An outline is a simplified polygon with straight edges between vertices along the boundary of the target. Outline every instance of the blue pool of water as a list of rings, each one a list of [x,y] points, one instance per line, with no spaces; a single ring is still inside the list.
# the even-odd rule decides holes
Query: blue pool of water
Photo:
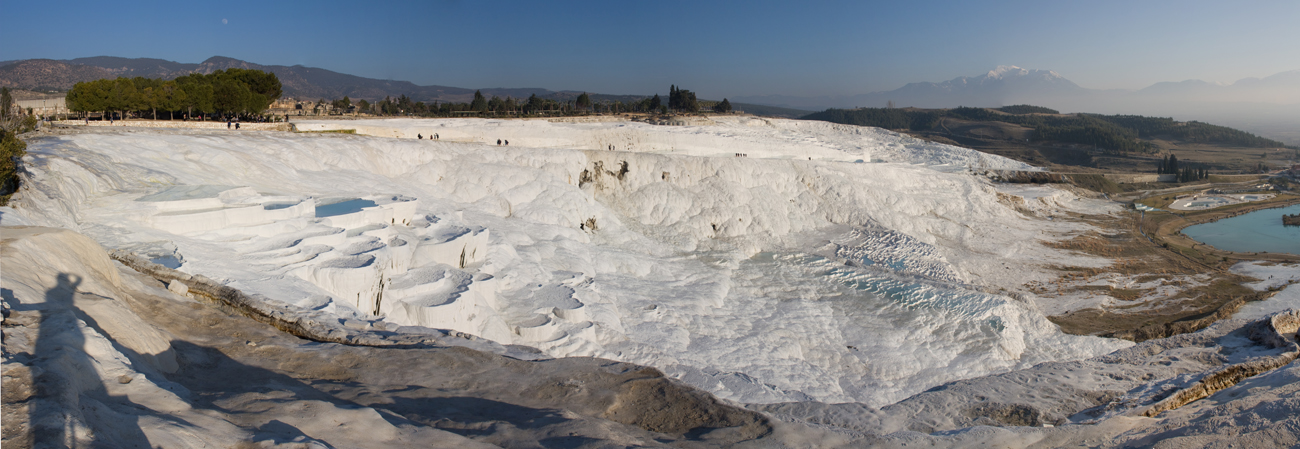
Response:
[[[337,203],[316,206],[315,211],[316,217],[325,217],[349,214],[359,212],[364,208],[378,206],[374,201],[362,199],[353,199]]]
[[[181,261],[177,257],[168,255],[151,259],[151,262],[161,265],[171,269],[177,269],[182,265]]]
[[[1300,255],[1300,226],[1283,226],[1280,216],[1300,213],[1300,204],[1287,207],[1261,210],[1213,222],[1187,227],[1182,232],[1189,237],[1222,250],[1238,252],[1280,252]]]

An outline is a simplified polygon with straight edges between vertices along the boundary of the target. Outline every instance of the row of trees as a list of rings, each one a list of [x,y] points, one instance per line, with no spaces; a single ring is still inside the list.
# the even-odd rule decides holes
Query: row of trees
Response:
[[[1171,154],[1162,159],[1157,168],[1157,174],[1177,174],[1177,182],[1189,182],[1207,179],[1209,175],[1208,170],[1202,167],[1192,167],[1180,162],[1175,155]]]
[[[70,110],[84,113],[95,112],[111,113],[116,111],[122,118],[131,113],[141,117],[147,113],[157,120],[159,110],[168,114],[169,119],[174,117],[174,113],[183,112],[187,118],[206,118],[213,113],[224,118],[258,119],[282,93],[282,86],[275,74],[256,70],[232,68],[207,74],[191,74],[171,80],[152,79],[143,77],[106,79],[78,83],[67,93],[66,102]]]
[[[388,97],[372,104],[362,100],[354,104],[346,97],[329,103],[337,110],[346,110],[355,105],[355,112],[377,115],[459,116],[473,112],[484,114],[525,116],[534,115],[581,115],[593,113],[621,113],[632,112],[665,114],[672,110],[683,112],[699,112],[699,102],[692,91],[678,89],[675,85],[670,87],[670,104],[664,105],[658,94],[635,101],[595,101],[589,93],[581,93],[574,100],[566,101],[539,97],[533,93],[528,99],[503,98],[495,96],[488,98],[477,90],[469,103],[443,102],[428,103],[415,101],[404,95],[394,98]],[[725,99],[712,107],[713,112],[725,113],[733,111],[730,101]],[[321,99],[318,106],[326,103]]]
[[[671,85],[670,89],[669,102],[667,106],[670,110],[689,113],[699,112],[702,108],[701,103],[694,92]],[[710,108],[713,112],[720,113],[728,113],[732,111],[732,106],[728,99],[724,98],[722,101],[715,104]]]
[[[673,111],[677,111],[693,113],[699,111],[699,104],[695,93],[684,89],[680,89],[673,84],[670,89],[668,108]]]
[[[996,109],[999,111],[1010,114],[1024,115],[1025,114],[1059,114],[1059,111],[1049,108],[1024,104],[1019,105],[1014,105],[1004,106]]]
[[[1170,174],[1177,173],[1179,168],[1179,162],[1175,155],[1171,154],[1164,157],[1157,168],[1157,174]]]
[[[495,96],[488,99],[480,91],[476,91],[471,102],[467,103],[447,102],[437,102],[429,103],[414,101],[403,94],[396,98],[388,97],[372,104],[363,99],[356,104],[356,112],[378,115],[452,116],[464,115],[470,112],[484,114],[513,115],[574,115],[601,110],[600,105],[591,104],[590,97],[585,94],[579,96],[575,101],[565,102],[549,99],[543,99],[533,95],[526,100],[519,100],[512,97],[503,98]],[[346,106],[346,102],[342,105],[336,100],[335,107]]]

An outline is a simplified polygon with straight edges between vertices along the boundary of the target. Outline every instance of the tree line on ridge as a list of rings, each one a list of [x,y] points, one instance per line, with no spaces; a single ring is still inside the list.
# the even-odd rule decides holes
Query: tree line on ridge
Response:
[[[935,110],[882,108],[830,109],[805,116],[801,119],[827,121],[837,123],[916,131],[927,131],[939,129],[944,117],[973,121],[994,121],[1014,124],[1034,129],[1030,139],[1034,141],[1049,141],[1089,145],[1108,154],[1153,153],[1160,148],[1142,138],[1166,137],[1187,142],[1227,145],[1258,148],[1284,148],[1284,143],[1231,128],[1194,121],[1178,122],[1168,118],[1131,115],[1071,114],[1062,115],[1051,109],[1026,105],[1015,105],[994,110],[983,108],[962,107]]]
[[[211,117],[238,118],[246,120],[264,119],[264,113],[282,94],[282,86],[275,74],[256,70],[232,68],[207,74],[193,74],[167,80],[138,77],[132,78],[103,79],[77,83],[67,94],[66,103],[69,110],[85,113],[98,112],[109,114],[116,112],[118,117],[124,117],[130,112],[142,117],[147,113],[156,120],[160,111],[172,118],[179,112],[186,118],[206,119]]]

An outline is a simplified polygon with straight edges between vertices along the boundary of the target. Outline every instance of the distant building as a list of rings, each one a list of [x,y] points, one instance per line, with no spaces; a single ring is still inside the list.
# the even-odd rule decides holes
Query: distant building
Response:
[[[21,100],[15,101],[16,106],[20,108],[25,112],[30,107],[33,113],[38,115],[47,116],[69,113],[66,104],[66,98],[59,97],[57,98],[34,100]]]
[[[277,110],[288,110],[295,109],[295,105],[299,102],[296,99],[287,97],[281,97],[273,102],[270,107],[270,109]]]

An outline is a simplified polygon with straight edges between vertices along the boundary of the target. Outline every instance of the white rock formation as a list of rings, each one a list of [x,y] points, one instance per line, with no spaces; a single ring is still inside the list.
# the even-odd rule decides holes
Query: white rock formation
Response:
[[[535,347],[552,356],[596,356],[651,365],[722,397],[747,402],[802,400],[857,401],[880,407],[945,382],[1054,361],[1090,357],[1128,345],[1121,341],[1063,335],[1030,302],[995,293],[1001,288],[1051,276],[1049,265],[1097,266],[1108,262],[1052,249],[1040,244],[1084,229],[1077,224],[1033,218],[1033,213],[1106,213],[1115,207],[1042,186],[1004,192],[969,169],[1027,167],[1006,159],[868,128],[785,120],[719,118],[713,126],[660,126],[628,122],[558,123],[535,120],[402,120],[302,123],[302,127],[351,127],[375,136],[175,132],[75,134],[33,141],[27,161],[31,188],[18,199],[19,211],[34,222],[77,229],[112,247],[128,249],[246,291],[369,326],[428,326],[470,333],[499,342]],[[381,137],[435,133],[439,141]],[[1008,195],[1023,198],[1019,207],[1006,204]]]

